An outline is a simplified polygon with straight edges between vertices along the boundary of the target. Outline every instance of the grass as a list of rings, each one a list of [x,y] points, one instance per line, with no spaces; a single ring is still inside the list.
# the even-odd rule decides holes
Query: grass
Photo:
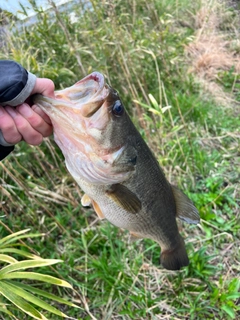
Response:
[[[41,285],[41,289],[69,299],[81,309],[54,304],[61,311],[76,319],[194,319],[237,319],[240,313],[239,304],[239,260],[240,233],[239,228],[239,103],[239,12],[219,1],[196,1],[189,6],[189,1],[122,1],[100,2],[91,0],[91,8],[83,12],[83,0],[74,7],[74,15],[53,6],[52,11],[47,12],[33,5],[39,18],[38,23],[19,32],[15,28],[0,56],[18,61],[38,76],[51,78],[58,88],[67,87],[95,69],[105,74],[110,84],[117,89],[135,124],[157,157],[169,180],[185,191],[194,202],[201,215],[201,225],[191,226],[179,222],[179,227],[185,239],[190,259],[190,265],[179,272],[169,272],[158,265],[160,251],[158,245],[147,239],[131,243],[127,232],[118,229],[106,222],[99,222],[93,210],[82,208],[80,203],[81,191],[65,169],[63,157],[51,138],[45,140],[40,147],[32,147],[22,143],[16,146],[14,153],[0,164],[1,176],[1,212],[0,231],[1,237],[31,227],[31,233],[45,233],[43,237],[24,240],[32,252],[48,259],[61,259],[65,262],[43,272],[64,279],[73,285],[74,290],[62,289]],[[18,319],[29,319],[13,308],[13,312]],[[44,316],[51,318],[49,312],[43,312]]]

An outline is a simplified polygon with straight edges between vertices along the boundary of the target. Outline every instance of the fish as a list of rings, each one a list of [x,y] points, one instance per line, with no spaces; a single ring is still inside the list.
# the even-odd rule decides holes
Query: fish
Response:
[[[117,91],[107,84],[104,75],[98,72],[93,72],[70,87],[55,92],[55,98],[50,98],[39,94],[34,97],[34,102],[51,118],[54,134],[54,139],[64,155],[66,167],[84,193],[80,203],[84,206],[92,206],[100,219],[105,219],[115,226],[129,231],[134,238],[148,238],[158,243],[161,249],[160,262],[165,269],[172,270],[178,270],[190,264],[184,241],[178,230],[177,217],[189,223],[198,224],[200,220],[198,211],[190,199],[179,189],[168,181],[156,158],[134,125]]]

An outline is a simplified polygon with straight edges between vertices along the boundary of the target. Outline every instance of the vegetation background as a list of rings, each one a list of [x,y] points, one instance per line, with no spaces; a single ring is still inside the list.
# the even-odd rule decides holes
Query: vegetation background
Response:
[[[23,285],[30,283],[31,287],[65,298],[80,307],[64,305],[59,301],[52,304],[73,319],[231,319],[240,319],[239,295],[240,279],[239,185],[240,71],[240,9],[238,1],[197,0],[192,2],[185,0],[141,0],[83,1],[79,0],[70,6],[58,7],[50,1],[52,9],[46,11],[31,1],[37,16],[37,23],[22,28],[16,18],[5,12],[4,24],[8,20],[7,32],[1,47],[0,58],[16,60],[37,76],[51,78],[55,83],[57,89],[69,86],[94,70],[102,72],[113,87],[117,89],[136,126],[155,154],[168,179],[187,193],[199,210],[202,224],[195,226],[178,223],[185,240],[191,264],[177,273],[162,269],[158,263],[160,254],[158,245],[149,239],[131,243],[127,233],[114,227],[107,222],[100,222],[92,209],[83,209],[80,203],[81,191],[66,170],[62,154],[51,139],[47,139],[38,147],[32,147],[22,143],[16,146],[14,153],[0,163],[1,177],[0,191],[1,205],[0,238],[27,228],[42,236],[19,239],[19,248],[49,259],[60,259],[65,262],[51,267],[38,269],[40,273],[59,277],[69,282],[74,288],[60,288],[35,281],[17,280]],[[0,302],[1,308],[11,311],[12,315],[4,315],[3,319],[30,319],[29,315],[24,314],[13,305],[9,306],[2,295]],[[62,317],[36,306],[43,318],[56,319]],[[13,253],[14,258],[19,259],[17,254]]]

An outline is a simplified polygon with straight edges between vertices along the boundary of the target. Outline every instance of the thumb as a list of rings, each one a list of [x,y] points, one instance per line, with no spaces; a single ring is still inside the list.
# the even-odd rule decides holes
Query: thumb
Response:
[[[49,79],[45,78],[37,78],[36,81],[35,85],[31,94],[32,95],[37,93],[50,97],[54,98],[54,91],[55,87],[53,81]]]

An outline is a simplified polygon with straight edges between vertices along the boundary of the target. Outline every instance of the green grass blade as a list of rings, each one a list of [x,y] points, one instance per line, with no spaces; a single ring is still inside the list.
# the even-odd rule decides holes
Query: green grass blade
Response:
[[[36,260],[26,260],[12,264],[1,269],[0,272],[0,279],[4,278],[4,275],[11,272],[18,270],[26,269],[31,268],[42,267],[52,265],[57,263],[62,262],[62,260],[56,259],[40,259]]]
[[[1,281],[0,284],[0,292],[5,298],[13,303],[16,307],[20,309],[25,313],[29,315],[35,319],[47,320],[47,318],[46,318],[39,312],[27,302],[12,291],[8,284],[3,281]]]
[[[44,282],[59,286],[67,287],[68,288],[72,288],[72,286],[67,282],[61,279],[59,279],[55,277],[43,274],[31,272],[12,272],[14,273],[10,273],[4,274],[4,275],[2,279],[22,279],[35,280]]]
[[[9,282],[5,282],[9,289],[17,295],[26,300],[36,305],[41,308],[59,316],[66,318],[68,318],[68,316],[47,303],[36,297],[29,292],[26,291],[20,287]]]

